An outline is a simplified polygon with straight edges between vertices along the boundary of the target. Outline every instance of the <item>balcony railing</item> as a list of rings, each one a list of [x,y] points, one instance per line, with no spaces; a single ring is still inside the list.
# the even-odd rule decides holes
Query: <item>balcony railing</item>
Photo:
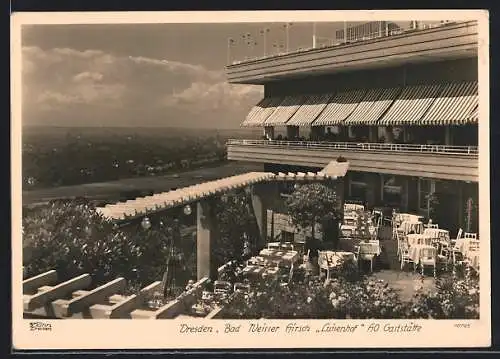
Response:
[[[307,141],[291,141],[267,140],[229,139],[227,145],[234,145],[257,146],[272,146],[289,148],[294,149],[340,150],[367,151],[398,152],[399,153],[407,152],[414,153],[425,153],[453,155],[468,155],[477,157],[478,153],[478,146],[472,146],[435,145],[419,144],[403,144],[381,143],[367,143],[345,142],[329,142]]]
[[[234,38],[228,39],[227,62],[228,66],[259,60],[282,56],[293,53],[299,53],[316,49],[335,47],[376,39],[384,38],[457,24],[463,21],[442,20],[438,21],[403,21],[399,22],[375,21],[366,23],[354,22],[344,22],[343,28],[328,29],[316,35],[316,26],[334,26],[334,24],[311,23],[311,43],[304,43],[303,37],[296,36],[293,29],[292,23],[283,24],[282,28],[262,29],[256,34],[247,33],[237,40],[238,36]]]

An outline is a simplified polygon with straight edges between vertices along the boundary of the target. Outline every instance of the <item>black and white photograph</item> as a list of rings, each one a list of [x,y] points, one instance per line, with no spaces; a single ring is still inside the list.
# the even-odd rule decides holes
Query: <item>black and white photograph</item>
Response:
[[[151,16],[80,14],[19,14],[12,18],[14,68],[12,77],[13,297],[14,342],[21,348],[122,348],[143,345],[156,348],[241,347],[315,347],[488,346],[490,342],[489,117],[487,11],[407,11],[191,13],[157,13]],[[167,338],[149,338],[148,328],[167,328]],[[106,328],[108,342],[98,333]]]

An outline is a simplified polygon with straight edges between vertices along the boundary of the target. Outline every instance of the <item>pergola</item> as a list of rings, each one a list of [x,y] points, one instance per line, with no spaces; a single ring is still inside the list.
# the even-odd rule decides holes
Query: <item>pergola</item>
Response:
[[[198,280],[210,274],[210,256],[211,250],[210,246],[216,236],[215,217],[208,199],[237,189],[250,187],[252,195],[252,204],[261,235],[266,237],[267,225],[267,211],[269,200],[273,195],[272,190],[272,185],[280,181],[302,181],[306,182],[332,180],[344,177],[349,167],[349,163],[332,161],[320,172],[275,173],[267,172],[251,172],[207,182],[171,191],[108,205],[97,209],[101,215],[116,222],[125,222],[157,213],[168,209],[196,203],[197,207],[197,272]]]

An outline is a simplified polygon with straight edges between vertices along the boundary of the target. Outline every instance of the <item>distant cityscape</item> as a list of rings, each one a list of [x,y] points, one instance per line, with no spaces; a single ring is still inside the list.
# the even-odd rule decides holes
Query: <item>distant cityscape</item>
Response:
[[[27,128],[23,141],[23,188],[24,190],[117,180],[125,178],[163,175],[169,173],[214,165],[226,162],[226,141],[230,137],[248,137],[248,131],[242,131],[240,136],[238,130],[203,130],[197,131],[166,128],[145,129],[109,128],[45,128],[41,131]],[[65,132],[64,136],[59,132]]]

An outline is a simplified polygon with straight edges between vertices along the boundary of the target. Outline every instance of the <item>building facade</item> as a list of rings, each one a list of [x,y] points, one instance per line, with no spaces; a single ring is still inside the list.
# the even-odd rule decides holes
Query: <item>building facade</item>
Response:
[[[395,208],[401,211],[418,212],[455,233],[460,228],[476,232],[478,223],[478,94],[477,21],[448,23],[436,27],[382,34],[374,38],[351,39],[344,44],[246,61],[227,66],[228,81],[234,84],[252,84],[264,86],[264,98],[252,108],[242,126],[262,128],[262,140],[229,140],[228,159],[262,163],[266,171],[275,172],[317,171],[335,158],[344,157],[351,165],[345,180],[344,199],[363,203],[369,208],[379,207],[389,211]],[[357,25],[355,29],[345,28],[348,34],[378,27],[371,22],[369,26]]]

